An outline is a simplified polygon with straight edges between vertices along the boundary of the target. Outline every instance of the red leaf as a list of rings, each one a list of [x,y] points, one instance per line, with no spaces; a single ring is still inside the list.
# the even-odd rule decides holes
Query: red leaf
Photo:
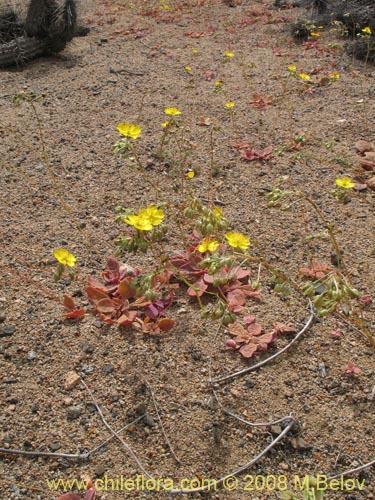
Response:
[[[157,324],[158,327],[164,332],[166,332],[170,331],[173,327],[175,323],[175,320],[170,318],[162,318],[164,319],[159,320]]]
[[[197,297],[195,296],[201,297],[207,289],[208,288],[207,284],[202,280],[204,279],[200,279],[191,286],[193,287],[189,287],[187,291],[188,295],[192,297]]]
[[[102,299],[97,302],[96,307],[97,311],[101,313],[110,314],[116,311],[116,305],[114,301],[107,297]]]
[[[76,318],[85,316],[86,313],[84,309],[76,309],[68,313],[64,314],[64,317],[68,319],[74,319]]]
[[[248,161],[261,160],[268,160],[272,158],[273,158],[272,146],[269,146],[264,149],[258,149],[252,148],[249,150],[241,150],[241,155],[243,159]]]
[[[274,338],[272,333],[266,333],[262,335],[260,335],[254,338],[254,342],[255,340],[257,344],[262,345],[266,345],[272,342],[273,338]]]
[[[118,290],[121,296],[125,299],[133,298],[136,294],[135,289],[132,288],[128,280],[124,278],[124,280],[120,282],[118,286]]]
[[[119,274],[120,268],[119,262],[114,258],[110,257],[109,259],[108,257],[106,264],[106,268],[109,270],[114,274]]]
[[[107,293],[102,289],[90,286],[86,286],[86,292],[89,299],[90,300],[96,303],[97,302],[105,298],[109,298]]]
[[[228,329],[231,335],[242,337],[247,337],[247,332],[243,325],[238,322],[236,322],[228,325]]]
[[[244,322],[248,324],[249,325],[253,323],[255,323],[256,319],[255,317],[251,316],[247,316],[243,318]]]
[[[230,291],[227,295],[227,297],[228,305],[232,308],[245,305],[246,301],[246,296],[241,290],[237,289],[237,290]]]
[[[231,274],[233,273],[235,276],[237,280],[242,280],[250,276],[251,272],[249,269],[243,269],[238,267],[233,270]]]
[[[123,314],[118,318],[117,323],[122,326],[125,326],[133,323],[137,317],[137,312],[135,311],[130,311],[125,314]]]
[[[238,345],[234,339],[228,339],[225,343],[226,346],[231,349],[237,349],[238,347]]]
[[[96,496],[96,491],[94,487],[92,488],[91,488],[85,493],[84,500],[94,500]]]
[[[65,294],[63,304],[65,308],[71,311],[74,311],[76,308],[73,298],[70,296]]]
[[[245,358],[251,358],[254,354],[257,351],[258,347],[256,344],[250,343],[251,344],[246,344],[240,347],[239,351]]]
[[[252,323],[247,326],[247,331],[249,335],[253,336],[257,336],[261,334],[264,331],[262,326],[258,323]]]

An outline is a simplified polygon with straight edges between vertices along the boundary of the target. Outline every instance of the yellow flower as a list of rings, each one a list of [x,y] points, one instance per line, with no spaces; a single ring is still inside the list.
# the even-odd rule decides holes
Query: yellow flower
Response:
[[[234,107],[235,105],[235,103],[231,101],[229,101],[225,103],[225,107],[228,109],[230,109]]]
[[[187,172],[187,177],[190,179],[194,178],[195,174],[195,172],[190,170],[190,171]]]
[[[229,51],[226,51],[225,54],[226,57],[228,58],[232,58],[236,55],[235,54]]]
[[[158,208],[154,205],[150,205],[145,209],[140,210],[139,213],[139,217],[150,222],[152,226],[156,226],[160,225],[164,217],[164,213],[163,210]]]
[[[345,189],[349,189],[354,187],[355,185],[355,184],[351,179],[347,177],[342,177],[344,178],[337,178],[335,179],[336,185]]]
[[[152,229],[152,225],[148,218],[141,217],[138,215],[130,215],[123,221],[141,231],[148,231]]]
[[[316,32],[310,32],[310,36],[316,37],[320,37],[320,33]]]
[[[185,69],[188,73],[189,72],[193,69],[191,67],[187,65],[186,67],[185,65]]]
[[[162,221],[164,217],[164,213],[162,209],[158,209],[155,205],[151,205],[145,209],[141,209],[137,214],[130,215],[123,221],[141,231],[147,231],[152,230],[153,226],[158,226]]]
[[[300,73],[299,76],[302,80],[306,81],[310,80],[310,76],[309,75],[304,73]]]
[[[223,83],[222,81],[215,81],[215,87],[220,87],[224,84]]]
[[[340,78],[340,74],[338,73],[334,73],[330,75],[330,78],[333,79],[338,79]]]
[[[181,115],[181,111],[178,108],[174,107],[167,107],[169,108],[165,108],[165,111],[164,109],[166,115],[173,116]]]
[[[371,35],[372,33],[372,31],[370,27],[368,26],[364,28],[361,31],[367,34]]]
[[[171,123],[170,121],[164,121],[166,122],[162,122],[161,125],[163,128],[167,128]]]
[[[194,54],[198,54],[200,52],[196,49],[192,49],[192,53]]]
[[[241,233],[237,232],[230,232],[226,233],[225,237],[229,244],[232,248],[238,248],[245,251],[249,246],[250,242],[249,238]]]
[[[288,68],[289,71],[292,72],[296,72],[297,68],[295,65],[289,65]]]
[[[209,237],[206,237],[197,248],[197,249],[200,253],[204,253],[207,251],[213,252],[217,249],[220,244],[218,241],[211,241]]]
[[[53,252],[56,259],[60,264],[66,265],[70,267],[74,267],[76,261],[76,257],[72,254],[70,253],[66,250],[62,248],[58,249],[57,249]]]
[[[141,133],[141,128],[139,125],[135,125],[131,123],[119,123],[116,128],[120,134],[126,137],[134,139],[137,139]]]

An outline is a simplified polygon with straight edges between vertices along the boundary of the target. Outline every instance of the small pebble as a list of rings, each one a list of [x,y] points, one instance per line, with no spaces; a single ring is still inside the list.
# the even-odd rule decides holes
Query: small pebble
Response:
[[[15,331],[15,327],[13,326],[7,325],[9,326],[1,326],[0,329],[0,337],[8,337],[13,335]]]
[[[145,425],[150,427],[154,427],[156,424],[152,416],[147,412],[146,412],[144,417],[143,420],[143,421]]]
[[[96,477],[99,477],[104,475],[106,471],[106,469],[105,467],[101,465],[97,465],[94,470],[94,473]]]
[[[65,377],[65,388],[66,390],[70,390],[74,387],[80,382],[81,378],[76,372],[72,371],[71,371],[67,373]]]
[[[114,370],[114,368],[112,364],[104,364],[102,368],[102,372],[107,375],[113,372]]]
[[[80,417],[82,412],[82,408],[79,406],[72,406],[67,409],[66,416],[68,420],[72,420],[76,419]]]
[[[58,451],[61,447],[60,443],[56,442],[55,442],[53,443],[49,446],[49,447],[52,452],[54,452]]]

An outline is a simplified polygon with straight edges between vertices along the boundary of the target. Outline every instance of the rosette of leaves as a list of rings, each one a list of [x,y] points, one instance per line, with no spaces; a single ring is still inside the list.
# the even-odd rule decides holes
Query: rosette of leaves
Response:
[[[256,322],[256,318],[252,316],[243,317],[244,325],[238,321],[228,325],[228,331],[234,338],[226,340],[226,346],[232,349],[239,351],[242,356],[246,358],[250,358],[257,352],[267,350],[270,343],[281,333],[291,333],[296,331],[293,327],[277,322],[273,323],[273,328],[270,333],[266,333],[262,325]]]
[[[103,282],[89,275],[86,290],[89,300],[94,303],[94,311],[104,323],[116,323],[121,326],[133,326],[147,333],[157,333],[169,331],[174,325],[175,321],[166,317],[166,311],[173,301],[173,290],[177,286],[169,284],[171,273],[166,271],[146,277],[142,277],[139,269],[134,269],[128,265],[120,264],[115,258],[109,258],[105,269],[102,274]]]

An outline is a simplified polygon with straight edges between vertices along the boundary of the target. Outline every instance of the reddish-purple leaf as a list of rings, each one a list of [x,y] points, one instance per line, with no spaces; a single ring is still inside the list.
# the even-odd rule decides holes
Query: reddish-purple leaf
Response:
[[[256,319],[254,316],[245,316],[243,319],[245,323],[247,323],[249,325],[253,323],[255,323]]]
[[[233,323],[228,325],[228,329],[231,335],[232,335],[245,338],[249,336],[248,335],[247,331],[241,323],[237,322]]]
[[[237,290],[230,291],[227,295],[227,301],[230,308],[232,309],[237,306],[241,306],[245,305],[246,301],[246,297],[242,290],[236,289]]]
[[[191,286],[193,287],[189,287],[187,292],[189,296],[194,297],[198,296],[198,297],[202,296],[207,289],[208,288],[207,284],[202,280],[204,279],[200,279]]]
[[[73,493],[65,493],[57,498],[56,500],[81,500],[80,497]]]
[[[253,336],[257,336],[259,335],[264,331],[262,326],[258,323],[252,323],[248,325],[247,328],[248,335]]]
[[[239,351],[245,358],[251,358],[257,350],[258,349],[258,345],[251,343],[250,344],[246,344],[240,347]]]
[[[164,318],[160,320],[159,320],[157,324],[157,325],[163,332],[167,332],[171,330],[173,327],[176,321],[170,318]]]
[[[65,293],[63,304],[65,308],[71,311],[75,310],[76,308],[74,301],[72,297],[66,294]]]
[[[107,297],[102,299],[97,302],[96,307],[96,308],[99,313],[110,314],[115,312],[116,310],[116,305],[114,301]]]
[[[238,347],[238,345],[234,339],[229,339],[227,340],[226,340],[225,344],[228,348],[233,349],[237,349]]]
[[[137,312],[135,311],[130,311],[125,314],[123,314],[117,319],[117,323],[122,326],[125,326],[131,324],[136,320],[137,316]]]
[[[237,267],[237,268],[234,269],[231,274],[234,274],[236,278],[236,279],[241,280],[250,276],[251,272],[250,270]]]
[[[102,289],[90,286],[86,286],[86,292],[89,299],[90,300],[94,302],[100,301],[101,299],[108,298],[108,294]]]
[[[68,319],[73,319],[85,316],[86,313],[84,309],[76,309],[68,313],[64,314],[64,317]]]
[[[272,342],[273,338],[274,338],[272,333],[266,333],[255,337],[254,340],[254,342],[258,343],[260,345],[266,345]]]
[[[151,319],[156,319],[159,315],[159,309],[153,304],[149,304],[146,309],[145,312],[146,315]]]
[[[136,292],[134,288],[132,288],[130,283],[128,279],[124,279],[119,283],[118,287],[118,291],[123,298],[127,299],[135,297]]]
[[[96,490],[93,488],[91,488],[85,493],[84,500],[94,500],[96,496]]]
[[[243,159],[248,161],[261,160],[268,160],[272,158],[273,158],[272,146],[269,146],[264,149],[260,149],[252,148],[248,150],[241,150],[241,155]]]

